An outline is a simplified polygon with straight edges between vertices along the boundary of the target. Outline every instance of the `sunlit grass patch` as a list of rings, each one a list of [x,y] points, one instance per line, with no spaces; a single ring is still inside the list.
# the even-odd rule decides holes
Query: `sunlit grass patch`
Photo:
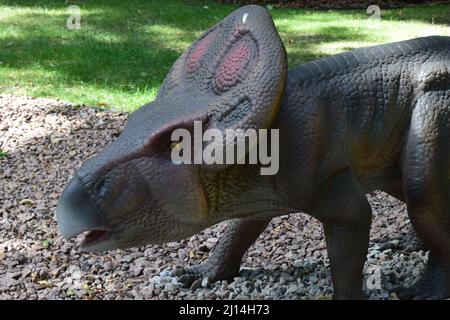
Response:
[[[228,5],[221,5],[211,1],[138,1],[101,0],[77,3],[81,10],[81,30],[67,30],[68,5],[59,0],[15,1],[3,0],[0,4],[0,92],[57,98],[76,103],[130,111],[154,99],[162,81],[175,60],[201,34],[236,8]],[[288,52],[289,67],[318,58],[357,48],[380,43],[396,41],[432,34],[450,35],[450,5],[439,5],[382,11],[381,21],[368,20],[365,10],[323,11],[278,9],[270,10]]]

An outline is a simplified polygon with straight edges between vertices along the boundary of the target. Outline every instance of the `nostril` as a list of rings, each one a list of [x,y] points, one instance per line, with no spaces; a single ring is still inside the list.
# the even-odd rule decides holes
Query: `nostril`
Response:
[[[95,184],[93,189],[92,198],[95,203],[101,208],[105,208],[113,203],[117,199],[121,192],[123,188],[125,176],[121,175],[116,175],[114,176],[108,176],[99,178]]]
[[[105,197],[107,193],[107,186],[106,179],[101,179],[97,184],[96,188],[99,196],[101,198]]]

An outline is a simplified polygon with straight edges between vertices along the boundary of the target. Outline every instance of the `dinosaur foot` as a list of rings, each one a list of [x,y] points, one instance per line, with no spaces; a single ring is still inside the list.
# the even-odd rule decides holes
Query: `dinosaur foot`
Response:
[[[450,269],[448,265],[443,263],[438,259],[430,255],[429,261],[424,274],[421,279],[412,286],[408,288],[403,288],[397,291],[397,296],[402,300],[441,300],[450,298]]]
[[[231,268],[228,266],[225,267],[210,263],[211,262],[208,261],[196,266],[176,269],[172,274],[172,276],[177,277],[177,281],[182,284],[183,287],[195,289],[201,286],[203,279],[207,278],[208,283],[210,283],[222,280],[227,280],[231,279],[239,274],[239,268]]]

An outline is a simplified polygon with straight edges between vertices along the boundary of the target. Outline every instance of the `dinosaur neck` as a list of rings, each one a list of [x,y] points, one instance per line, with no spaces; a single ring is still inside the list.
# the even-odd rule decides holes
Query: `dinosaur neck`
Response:
[[[244,218],[257,215],[258,217],[267,216],[274,216],[285,214],[291,210],[286,199],[286,193],[277,186],[277,175],[261,175],[259,166],[253,165],[235,165],[220,171],[201,171],[201,176],[203,187],[209,201],[209,214],[211,221],[208,223],[217,223],[224,220],[235,218]]]
[[[302,165],[304,160],[308,160],[308,152],[294,152],[299,146],[295,139],[304,134],[299,126],[302,115],[301,105],[307,102],[307,93],[304,97],[298,94],[298,88],[302,86],[295,77],[295,74],[289,73],[284,95],[279,112],[272,128],[279,130],[279,171],[274,175],[261,175],[260,166],[254,165],[235,165],[222,170],[200,170],[200,174],[208,200],[211,223],[216,223],[227,219],[249,217],[255,215],[259,217],[266,215],[273,216],[296,212],[302,207],[308,208],[307,204],[299,204],[298,193],[308,195],[307,187],[309,176],[308,170],[312,171],[308,166]],[[304,88],[309,90],[308,85]],[[292,186],[296,186],[294,191]]]

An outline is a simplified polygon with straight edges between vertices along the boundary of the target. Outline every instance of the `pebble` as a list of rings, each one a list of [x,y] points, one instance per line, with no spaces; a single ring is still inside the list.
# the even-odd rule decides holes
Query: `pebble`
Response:
[[[243,259],[242,272],[232,281],[207,282],[203,279],[194,282],[192,289],[183,287],[170,275],[172,268],[198,264],[217,243],[228,222],[223,222],[182,241],[158,246],[151,245],[125,250],[115,250],[104,253],[83,253],[79,247],[79,239],[67,241],[59,234],[54,214],[59,195],[76,168],[120,134],[128,115],[117,112],[107,112],[50,99],[23,97],[0,93],[0,148],[9,155],[0,159],[0,210],[2,210],[0,234],[0,299],[68,299],[229,299],[328,299],[332,293],[331,278],[322,227],[314,218],[301,213],[275,218]],[[426,264],[427,254],[411,227],[404,204],[381,192],[375,192],[368,195],[374,213],[367,266],[381,269],[381,289],[365,291],[370,299],[395,299],[394,290],[401,285],[411,286],[418,279]],[[366,267],[364,274],[366,278],[371,274]]]

